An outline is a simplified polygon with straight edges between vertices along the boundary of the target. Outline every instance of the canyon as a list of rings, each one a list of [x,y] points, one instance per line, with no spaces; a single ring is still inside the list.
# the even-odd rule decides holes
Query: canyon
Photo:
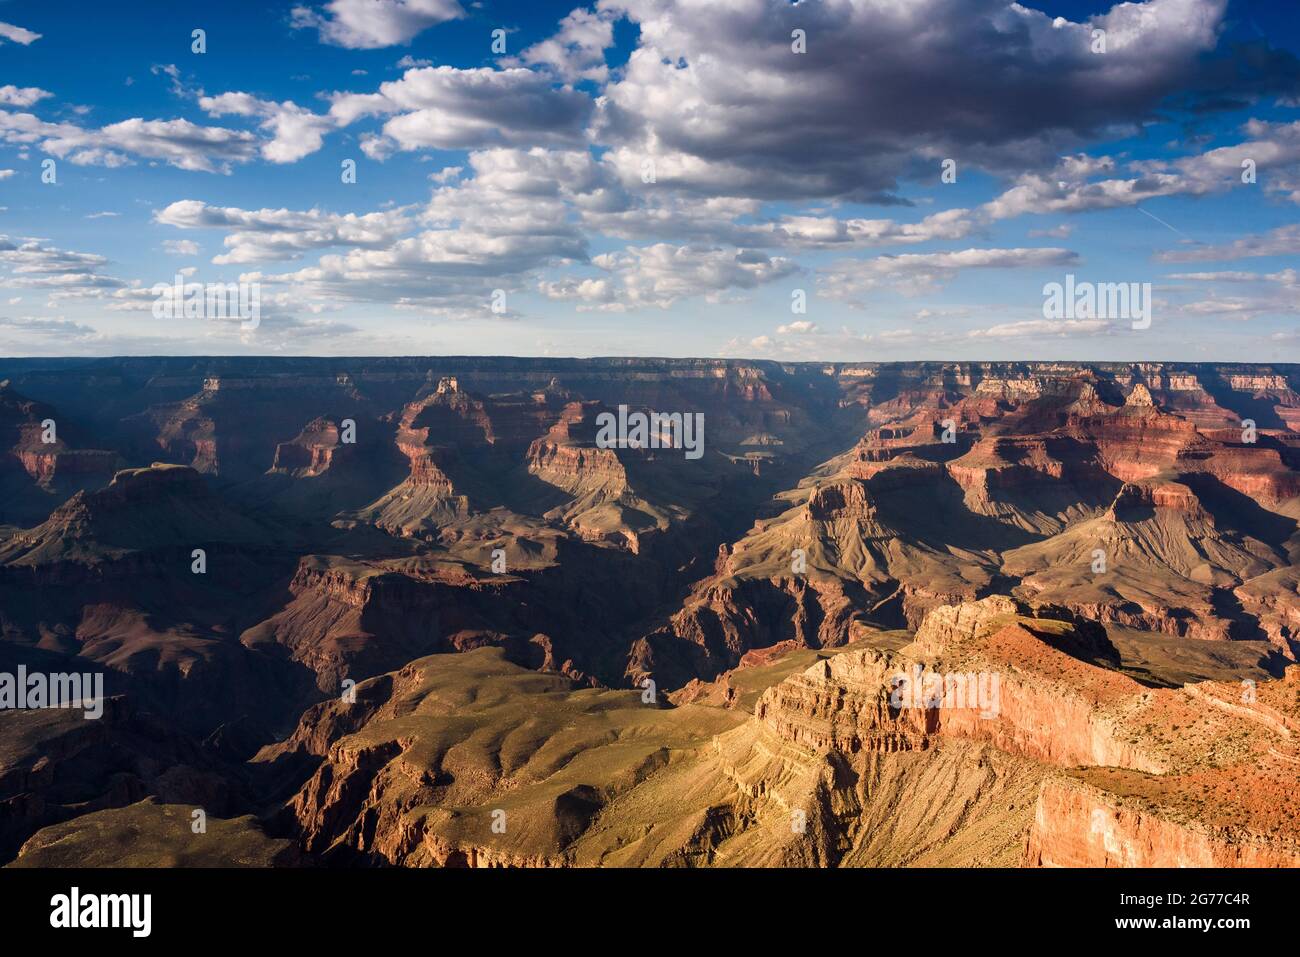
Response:
[[[0,360],[0,671],[102,672],[109,699],[98,722],[73,711],[0,711],[0,864],[49,867],[80,860],[144,866],[1300,866],[1300,819],[1287,803],[1300,771],[1300,366],[1254,364],[1009,362],[819,363],[700,359],[342,358],[153,358]],[[703,445],[603,441],[600,424],[629,411],[701,416]],[[901,680],[938,690],[900,700]],[[962,695],[963,676],[996,697]],[[202,834],[187,827],[196,808],[209,820]]]

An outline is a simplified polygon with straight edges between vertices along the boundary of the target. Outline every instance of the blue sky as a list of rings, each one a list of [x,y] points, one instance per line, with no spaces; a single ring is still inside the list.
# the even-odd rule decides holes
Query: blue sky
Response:
[[[1241,0],[1151,0],[1134,4],[981,0],[709,0],[610,0],[592,5],[444,0],[328,0],[324,3],[77,5],[0,0],[0,354],[495,354],[735,356],[822,360],[1012,358],[1300,361],[1300,17],[1294,5]],[[155,317],[155,283],[255,283],[261,296],[261,324]],[[1152,284],[1150,328],[1120,315],[1048,316],[1043,287],[1070,275],[1079,282]],[[192,30],[205,31],[206,52],[193,52]],[[944,160],[955,162],[955,183],[942,180]],[[356,182],[343,182],[344,162],[356,163]]]

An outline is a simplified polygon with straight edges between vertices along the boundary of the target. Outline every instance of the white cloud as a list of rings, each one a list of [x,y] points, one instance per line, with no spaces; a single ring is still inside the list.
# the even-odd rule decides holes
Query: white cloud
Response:
[[[567,82],[586,80],[602,83],[609,77],[604,51],[614,45],[613,28],[614,15],[605,11],[593,12],[579,7],[560,20],[558,31],[552,36],[525,49],[516,61],[525,65],[545,67]]]
[[[227,252],[214,258],[214,264],[241,264],[294,259],[307,250],[338,246],[365,248],[382,248],[392,243],[412,225],[407,207],[365,214],[332,214],[315,209],[304,211],[281,209],[246,210],[233,207],[214,207],[197,200],[181,200],[173,203],[154,215],[157,222],[183,229],[233,229],[224,241]]]
[[[1062,224],[1055,227],[1040,229],[1030,229],[1027,235],[1031,238],[1040,238],[1067,239],[1073,234],[1074,226],[1070,224]]]
[[[775,238],[791,245],[813,247],[844,245],[855,246],[875,246],[895,244],[911,244],[943,239],[950,240],[964,238],[973,230],[974,224],[966,208],[953,208],[926,217],[917,223],[901,223],[892,219],[843,219],[821,216],[785,216],[774,227]]]
[[[628,184],[640,181],[642,160],[654,159],[658,185],[718,195],[741,195],[777,199],[844,196],[865,200],[896,199],[896,178],[918,157],[937,167],[944,157],[962,157],[962,163],[1001,169],[1035,166],[1102,129],[1142,123],[1195,73],[1200,57],[1215,47],[1227,0],[1156,0],[1119,4],[1091,22],[1076,23],[1006,0],[873,0],[793,4],[785,0],[732,0],[726,4],[687,0],[608,0],[601,9],[624,12],[639,26],[639,42],[617,79],[604,88],[597,137],[612,146],[610,157]],[[790,39],[792,29],[806,30],[808,52],[792,53]],[[1107,30],[1107,54],[1091,52],[1093,28]]]
[[[1255,257],[1300,255],[1300,224],[1289,224],[1273,229],[1267,233],[1247,235],[1230,243],[1218,245],[1205,245],[1163,252],[1156,258],[1163,262],[1228,261]]]
[[[56,339],[62,341],[83,338],[96,335],[96,330],[84,324],[61,318],[31,317],[0,317],[0,334],[4,334],[6,339],[15,334],[20,338],[26,336],[37,338]]]
[[[1154,173],[1127,179],[1114,178],[1089,182],[1086,177],[1115,170],[1115,161],[1109,157],[1091,157],[1081,154],[1062,158],[1055,168],[1044,173],[1032,172],[1021,175],[1013,186],[982,207],[980,212],[995,221],[1030,214],[1050,214],[1073,213],[1131,206],[1156,197],[1173,195],[1188,191],[1187,181],[1173,173]]]
[[[1214,282],[1229,282],[1236,283],[1265,282],[1278,283],[1285,286],[1294,287],[1300,282],[1300,273],[1292,268],[1270,273],[1263,273],[1240,271],[1197,272],[1169,274],[1166,278],[1175,279]]]
[[[1265,273],[1235,270],[1170,274],[1167,278],[1210,284],[1227,283],[1239,289],[1243,286],[1254,286],[1244,295],[1221,296],[1213,287],[1207,298],[1190,302],[1180,307],[1186,314],[1242,321],[1248,321],[1265,315],[1294,315],[1300,311],[1300,273],[1294,268],[1287,268],[1275,272]]]
[[[466,14],[457,0],[330,0],[320,13],[309,7],[294,7],[292,13],[292,27],[299,29],[317,29],[322,43],[353,49],[373,49],[408,43],[418,34],[435,25],[462,17]]]
[[[533,150],[494,149],[470,153],[469,166],[474,176],[435,189],[428,204],[418,214],[421,230],[412,235],[322,256],[318,263],[292,273],[262,276],[262,281],[296,285],[308,296],[338,300],[387,302],[396,306],[455,315],[490,317],[488,307],[493,290],[522,291],[538,269],[588,261],[587,238],[571,215],[571,208],[589,201],[603,186],[603,169],[584,151]],[[391,215],[409,215],[409,210],[392,210]]]
[[[262,119],[261,128],[272,133],[273,138],[262,146],[261,151],[264,158],[273,163],[292,163],[321,149],[324,134],[335,128],[336,124],[331,117],[317,114],[298,106],[290,100],[279,103],[263,100],[244,92],[228,92],[215,97],[203,96],[199,98],[199,106],[211,116],[234,115],[256,117]]]
[[[520,67],[501,70],[488,68],[460,69],[444,66],[408,70],[401,79],[383,83],[375,94],[334,93],[330,114],[342,126],[370,115],[394,115],[383,124],[384,136],[402,150],[433,149],[467,149],[496,146],[575,145],[584,140],[583,131],[593,105],[590,98],[576,90],[557,88],[544,74]]]
[[[1154,198],[1179,195],[1198,196],[1218,193],[1245,185],[1243,164],[1253,163],[1257,181],[1267,184],[1264,188],[1283,193],[1293,202],[1300,202],[1300,120],[1289,124],[1251,120],[1243,126],[1246,141],[1171,161],[1153,160],[1129,163],[1133,177],[1092,178],[1114,172],[1118,166],[1111,157],[1090,157],[1083,154],[1063,158],[1056,168],[1044,173],[1032,172],[1021,175],[1015,185],[985,205],[980,212],[995,220],[1031,213],[1074,213],[1132,206]]]
[[[39,39],[42,35],[21,27],[4,22],[0,22],[0,42],[6,40],[26,46]]]
[[[107,264],[107,259],[100,255],[66,250],[44,244],[40,239],[23,239],[16,242],[0,234],[0,266],[6,266],[11,274],[9,279],[0,281],[0,287],[46,289],[79,295],[125,286],[122,281],[102,274],[99,270]]]
[[[0,105],[22,108],[28,108],[43,99],[53,96],[51,92],[35,87],[18,87],[14,85],[0,86]]]
[[[14,145],[36,144],[42,151],[77,165],[117,167],[129,164],[132,156],[160,160],[181,169],[210,172],[229,172],[232,164],[246,162],[255,156],[256,138],[250,133],[215,127],[200,126],[184,119],[164,120],[130,119],[96,129],[87,129],[72,123],[47,123],[30,114],[0,110],[0,141]]]
[[[1077,254],[1064,248],[1045,247],[1041,248],[972,248],[960,251],[894,255],[858,260],[842,260],[820,271],[818,278],[819,294],[829,298],[856,304],[861,294],[877,288],[886,287],[908,294],[919,293],[951,280],[961,271],[973,268],[1030,268],[1071,265],[1077,261]]]
[[[768,256],[756,251],[731,248],[706,248],[661,243],[643,247],[629,247],[621,252],[603,254],[592,259],[593,265],[610,273],[610,278],[541,284],[540,289],[550,299],[576,299],[589,308],[620,312],[643,307],[669,308],[682,299],[699,296],[713,298],[730,289],[751,289],[797,272],[798,266],[788,259]]]
[[[987,328],[972,330],[966,335],[971,338],[1013,339],[1020,338],[1088,336],[1106,333],[1113,330],[1110,320],[1096,319],[1056,320],[1036,319],[998,324]]]
[[[818,325],[814,322],[806,320],[798,320],[777,327],[777,333],[784,335],[810,335],[815,334],[818,330]]]
[[[182,98],[188,98],[197,95],[198,91],[193,88],[183,80],[179,67],[174,64],[155,64],[150,67],[151,74],[157,76],[165,76],[169,78],[170,91],[176,96]]]

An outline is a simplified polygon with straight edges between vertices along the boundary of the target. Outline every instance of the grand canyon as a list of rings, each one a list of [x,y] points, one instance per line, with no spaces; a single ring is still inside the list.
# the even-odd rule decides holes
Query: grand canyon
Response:
[[[178,358],[0,359],[0,671],[103,676],[103,715],[54,708],[0,710],[0,860],[7,866],[481,867],[1300,866],[1300,817],[1290,801],[1300,762],[1300,367],[1286,364],[1010,362],[813,363],[711,358]],[[674,440],[602,442],[599,423],[618,410],[702,416],[702,455],[691,459]]]

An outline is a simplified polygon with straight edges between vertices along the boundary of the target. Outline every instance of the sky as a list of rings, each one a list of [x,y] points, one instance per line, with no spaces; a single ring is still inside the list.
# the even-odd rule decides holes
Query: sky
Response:
[[[951,359],[1300,361],[1300,4],[1267,0],[1152,0],[1114,5],[1082,0],[605,0],[592,4],[482,0],[77,4],[0,0],[0,355],[656,355],[838,361]],[[257,318],[159,311],[174,284],[233,284],[257,297]],[[1053,306],[1052,289],[1111,289],[1094,308]]]

